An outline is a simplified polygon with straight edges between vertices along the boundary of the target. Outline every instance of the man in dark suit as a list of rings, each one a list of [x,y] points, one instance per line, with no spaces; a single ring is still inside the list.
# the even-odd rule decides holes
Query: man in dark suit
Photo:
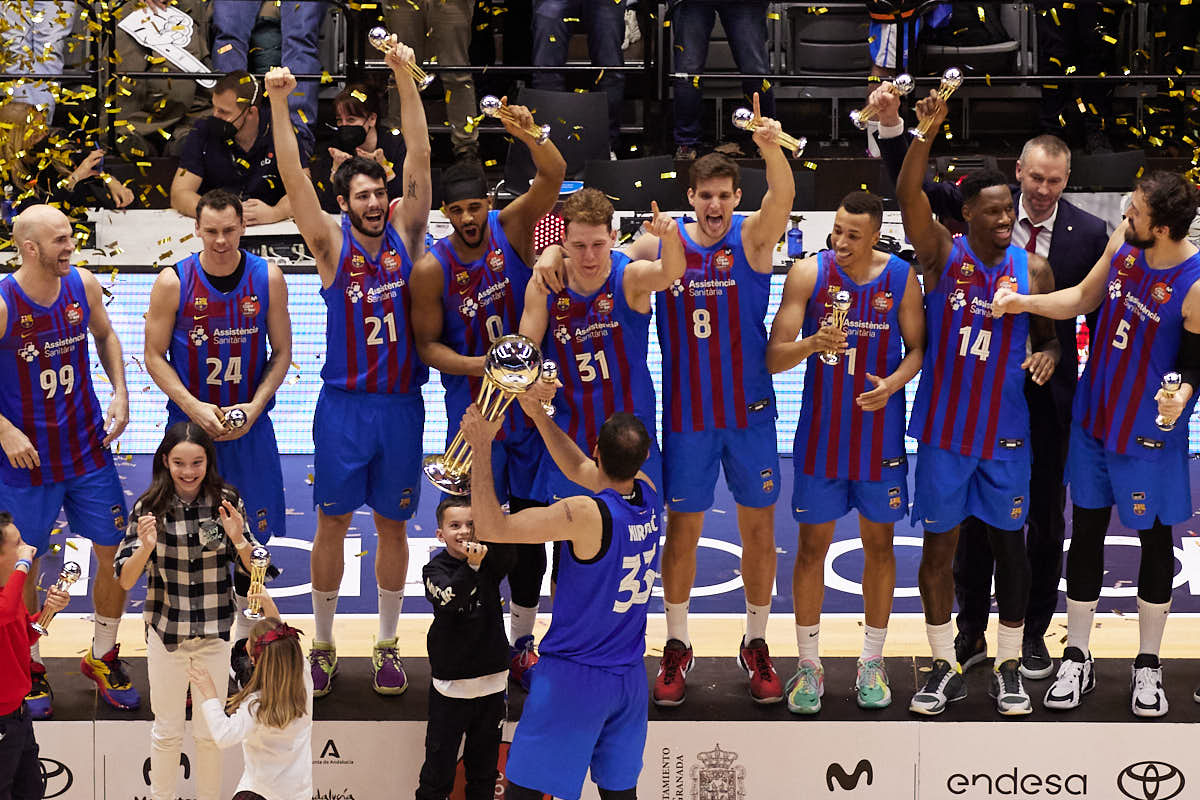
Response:
[[[1063,559],[1065,491],[1063,483],[1071,410],[1078,374],[1075,321],[1065,320],[1054,323],[1063,354],[1050,381],[1040,387],[1028,378],[1024,391],[1030,412],[1032,461],[1026,547],[1033,572],[1022,647],[1021,672],[1028,679],[1047,678],[1054,670],[1044,637],[1056,607]],[[1016,167],[1016,183],[1010,186],[1018,215],[1011,243],[1049,259],[1057,289],[1078,285],[1105,251],[1109,232],[1104,221],[1061,198],[1070,170],[1070,150],[1063,141],[1049,134],[1026,141]],[[955,587],[958,604],[956,654],[963,671],[986,660],[985,630],[991,603],[990,592],[993,561],[983,525],[972,518],[962,524],[954,566]],[[899,112],[899,98],[882,88],[873,91],[869,101],[879,108],[879,152],[894,181],[898,175],[909,143]],[[963,200],[957,184],[926,179],[923,188],[937,217],[961,221]]]

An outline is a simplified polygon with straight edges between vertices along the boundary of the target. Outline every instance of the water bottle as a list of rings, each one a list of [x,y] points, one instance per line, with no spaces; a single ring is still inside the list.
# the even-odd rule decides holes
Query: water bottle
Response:
[[[799,227],[799,217],[793,215],[792,220],[792,226],[787,233],[787,254],[789,258],[799,258],[803,257],[803,233]]]

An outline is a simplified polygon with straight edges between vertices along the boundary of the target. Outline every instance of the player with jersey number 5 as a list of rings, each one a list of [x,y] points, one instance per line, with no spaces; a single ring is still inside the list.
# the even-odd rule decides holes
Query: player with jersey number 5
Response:
[[[21,258],[20,268],[0,280],[0,442],[0,507],[9,509],[18,528],[41,557],[51,548],[51,533],[62,508],[74,534],[91,540],[97,566],[93,573],[94,632],[91,646],[83,656],[80,670],[96,683],[102,700],[117,709],[137,709],[141,699],[126,674],[116,641],[126,596],[113,574],[113,560],[126,523],[126,502],[109,447],[128,423],[128,401],[121,345],[106,313],[101,285],[90,272],[71,266],[74,241],[71,223],[61,211],[41,204],[24,210],[13,223],[13,237]],[[52,715],[52,694],[36,641],[31,649],[31,690],[26,702],[34,719],[44,719]],[[94,339],[100,364],[113,390],[107,412],[102,411],[92,381],[88,333]],[[27,581],[24,588],[27,609],[36,610],[36,580]]]
[[[291,200],[296,225],[315,259],[326,308],[326,360],[322,372],[323,385],[314,414],[314,504],[317,510],[317,526],[311,557],[314,639],[309,655],[315,696],[329,694],[337,668],[333,626],[345,558],[342,548],[354,511],[365,503],[372,507],[378,539],[374,572],[378,588],[379,629],[372,657],[373,689],[383,695],[400,695],[408,685],[397,651],[396,634],[408,564],[406,522],[416,511],[420,490],[424,409],[421,390],[429,371],[419,358],[411,332],[411,273],[414,255],[422,253],[431,203],[430,146],[424,111],[409,67],[414,61],[412,49],[391,39],[385,58],[400,92],[406,153],[403,168],[405,195],[389,208],[385,170],[377,162],[353,157],[339,167],[334,180],[343,217],[339,225],[322,211],[314,186],[301,167],[295,134],[288,116],[287,100],[297,84],[287,67],[270,69],[265,79],[281,176]]]
[[[1079,285],[1037,297],[1010,290],[996,292],[994,314],[1034,313],[1065,320],[1100,307],[1093,349],[1076,393],[1066,474],[1073,504],[1071,544],[1067,560],[1067,643],[1057,676],[1044,698],[1048,709],[1075,709],[1097,682],[1088,643],[1104,575],[1104,541],[1114,504],[1122,524],[1138,532],[1141,548],[1137,598],[1140,647],[1132,668],[1131,713],[1145,717],[1163,716],[1168,710],[1158,653],[1170,607],[1175,560],[1172,527],[1192,517],[1188,459],[1188,425],[1200,376],[1200,255],[1186,235],[1200,203],[1200,190],[1177,173],[1155,172],[1138,181],[1123,218],[1098,263]],[[1172,384],[1163,376],[1176,372]]]

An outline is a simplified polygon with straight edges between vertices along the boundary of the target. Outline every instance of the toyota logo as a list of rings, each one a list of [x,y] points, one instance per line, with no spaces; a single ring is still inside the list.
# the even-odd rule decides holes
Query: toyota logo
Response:
[[[39,763],[43,790],[42,797],[47,798],[61,797],[73,786],[73,776],[71,770],[62,762],[46,757],[39,757]]]
[[[1173,765],[1164,762],[1152,761],[1142,761],[1128,766],[1118,775],[1117,784],[1119,789],[1125,797],[1134,800],[1169,800],[1179,795],[1186,784],[1183,773]]]

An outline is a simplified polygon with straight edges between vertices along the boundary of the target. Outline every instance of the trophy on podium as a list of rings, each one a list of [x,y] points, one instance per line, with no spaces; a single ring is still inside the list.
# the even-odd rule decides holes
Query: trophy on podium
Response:
[[[264,582],[267,570],[270,564],[270,554],[267,548],[260,545],[252,549],[250,557],[250,584],[247,592],[248,598],[248,606],[242,613],[248,619],[257,621],[264,617],[259,599],[252,596],[264,590]]]
[[[1168,372],[1163,375],[1161,382],[1161,390],[1165,396],[1169,399],[1173,398],[1174,394],[1182,387],[1182,377],[1180,373],[1176,372]],[[1155,420],[1156,426],[1165,432],[1173,430],[1176,424],[1177,420],[1173,419],[1168,420],[1161,415],[1157,415]]]
[[[759,124],[753,112],[749,108],[741,107],[732,112],[732,124],[738,128],[752,133]],[[807,145],[806,137],[795,137],[781,131],[778,141],[783,148],[792,151],[794,157],[802,154]]]
[[[499,98],[493,95],[486,95],[479,101],[480,112],[489,117],[502,120],[513,121],[508,105]],[[538,144],[542,144],[549,139],[550,131],[550,126],[547,124],[539,126],[535,124],[526,129],[526,133],[533,137]]]
[[[382,26],[375,26],[368,31],[368,40],[371,45],[382,52],[386,53],[390,50],[393,36]],[[415,61],[407,63],[407,68],[419,91],[423,91],[432,83],[434,76],[425,72]]]
[[[955,67],[949,67],[944,72],[936,94],[939,99],[945,101],[961,86],[963,79],[961,70]],[[910,134],[923,142],[929,134],[932,126],[932,116],[920,121],[917,126],[909,130]]]
[[[552,386],[557,382],[558,374],[558,370],[557,363],[552,360],[546,360],[542,362],[540,380]],[[550,402],[542,402],[542,408],[548,417],[553,418],[556,412],[554,405]]]
[[[66,561],[63,565],[60,575],[54,586],[59,591],[68,592],[70,587],[82,576],[82,570],[76,562]],[[49,636],[48,627],[56,612],[43,610],[37,622],[33,623],[31,627],[42,636]]]
[[[885,83],[884,88],[890,93],[898,97],[902,97],[912,92],[915,83],[911,75],[906,73],[898,75],[893,81]],[[860,130],[866,129],[868,121],[875,119],[878,113],[878,109],[872,105],[868,105],[861,109],[853,110],[849,113],[852,123]]]
[[[492,421],[499,419],[517,395],[525,392],[541,375],[543,364],[539,350],[532,340],[517,334],[508,334],[496,340],[485,355],[484,376],[476,403],[484,417]],[[472,455],[471,448],[460,429],[443,455],[433,455],[424,459],[423,470],[429,481],[440,490],[448,494],[462,496],[470,493]]]
[[[832,297],[830,301],[830,312],[827,318],[828,324],[838,328],[844,332],[848,313],[852,304],[850,292],[843,290],[838,290]],[[836,351],[825,351],[820,354],[820,358],[823,363],[830,366],[837,365],[841,359],[841,354]]]

